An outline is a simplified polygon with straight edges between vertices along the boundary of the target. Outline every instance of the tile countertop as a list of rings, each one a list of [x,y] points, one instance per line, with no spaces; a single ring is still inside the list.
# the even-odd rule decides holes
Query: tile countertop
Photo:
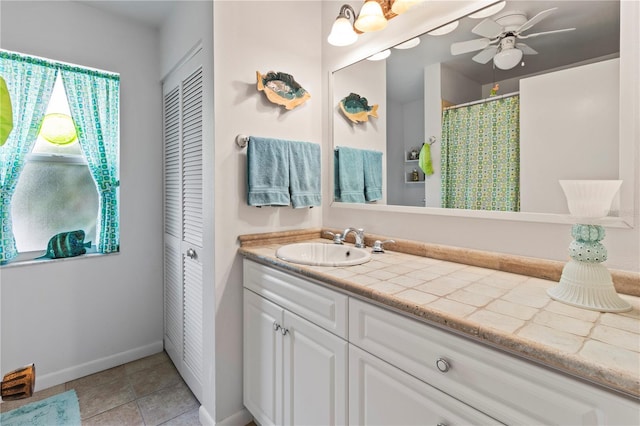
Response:
[[[640,285],[640,274],[614,271],[614,281],[620,294],[620,287],[633,290],[619,295],[634,307],[625,313],[603,313],[574,307],[552,300],[545,291],[557,283],[558,269],[563,263],[400,240],[383,254],[372,254],[372,260],[362,265],[342,267],[325,267],[294,264],[278,259],[274,251],[283,244],[303,241],[332,242],[321,238],[319,229],[239,236],[240,254],[247,258],[320,281],[330,286],[401,311],[409,316],[462,334],[473,339],[635,398],[640,398],[640,298],[635,293]],[[379,236],[367,236],[366,241],[368,248],[374,239],[387,239]],[[533,273],[513,273],[514,270],[537,271]],[[425,257],[425,251],[436,257]]]

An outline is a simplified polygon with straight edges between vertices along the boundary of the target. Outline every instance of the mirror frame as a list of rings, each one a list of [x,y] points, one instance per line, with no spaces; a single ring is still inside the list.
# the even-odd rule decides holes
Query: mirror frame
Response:
[[[637,186],[640,181],[640,161],[639,157],[640,133],[640,123],[636,120],[640,113],[640,49],[640,24],[640,3],[621,0],[620,5],[620,83],[619,154],[620,162],[619,179],[624,180],[619,195],[620,205],[619,216],[606,218],[601,222],[605,227],[624,228],[629,229],[634,227],[636,214],[640,209],[638,205],[638,190]],[[422,3],[411,11],[393,19],[385,30],[375,33],[361,34],[359,42],[353,45],[329,66],[329,108],[328,127],[330,129],[331,153],[336,145],[334,138],[334,73],[345,67],[365,59],[373,54],[425,33],[497,2],[496,0],[479,0],[475,1],[435,2]],[[569,214],[453,209],[429,207],[365,204],[335,202],[332,195],[330,208],[421,214],[444,216],[530,222],[566,224],[574,222]],[[330,193],[333,194],[334,183],[333,170],[333,155],[329,155],[329,177]],[[409,31],[402,30],[410,27]]]

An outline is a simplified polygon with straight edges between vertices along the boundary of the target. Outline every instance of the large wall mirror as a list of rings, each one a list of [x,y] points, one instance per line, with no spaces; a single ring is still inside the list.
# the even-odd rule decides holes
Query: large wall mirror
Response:
[[[566,202],[558,179],[619,179],[626,176],[625,184],[633,186],[634,157],[621,144],[633,144],[634,140],[621,140],[620,117],[620,29],[621,7],[619,1],[518,1],[506,1],[502,9],[486,18],[470,15],[418,37],[419,44],[407,49],[415,40],[389,49],[391,55],[381,60],[362,60],[333,72],[333,148],[350,147],[382,151],[384,160],[382,169],[383,197],[370,206],[412,206],[446,210],[452,214],[474,211],[494,216],[496,211],[542,214],[548,219],[550,214],[566,214]],[[377,117],[369,115],[368,121],[353,123],[338,106],[351,92],[366,97],[369,106],[377,105]],[[424,143],[429,144],[428,151],[433,171],[425,174],[418,159]],[[633,206],[633,191],[623,192],[625,206]]]

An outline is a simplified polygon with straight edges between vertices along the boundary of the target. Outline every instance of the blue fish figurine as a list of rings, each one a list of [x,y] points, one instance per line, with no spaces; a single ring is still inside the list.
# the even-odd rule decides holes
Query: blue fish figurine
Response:
[[[58,258],[75,257],[86,253],[86,248],[91,247],[91,242],[84,242],[85,234],[84,230],[74,230],[76,231],[64,232],[54,235],[48,242],[46,254],[37,259],[48,258],[54,259]]]

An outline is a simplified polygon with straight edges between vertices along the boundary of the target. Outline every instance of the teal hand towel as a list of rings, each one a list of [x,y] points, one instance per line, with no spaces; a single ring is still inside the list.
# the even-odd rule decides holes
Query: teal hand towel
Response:
[[[247,199],[249,206],[262,206],[266,205],[281,206],[286,206],[290,204],[289,183],[289,141],[275,139],[250,136],[247,151],[248,195]]]
[[[382,152],[369,150],[363,150],[364,181],[365,197],[365,201],[376,201],[382,199]]]
[[[432,163],[431,152],[431,147],[429,143],[424,143],[420,152],[419,157],[419,166],[425,174],[427,176],[431,176],[434,172]]]
[[[320,145],[313,143],[305,142],[289,141],[289,169],[290,197],[293,208],[313,207],[321,205],[321,154]]]
[[[364,186],[364,173],[363,152],[359,149],[344,147],[336,147],[335,157],[337,160],[334,165],[335,169],[335,189],[336,201],[355,203],[365,203]]]

